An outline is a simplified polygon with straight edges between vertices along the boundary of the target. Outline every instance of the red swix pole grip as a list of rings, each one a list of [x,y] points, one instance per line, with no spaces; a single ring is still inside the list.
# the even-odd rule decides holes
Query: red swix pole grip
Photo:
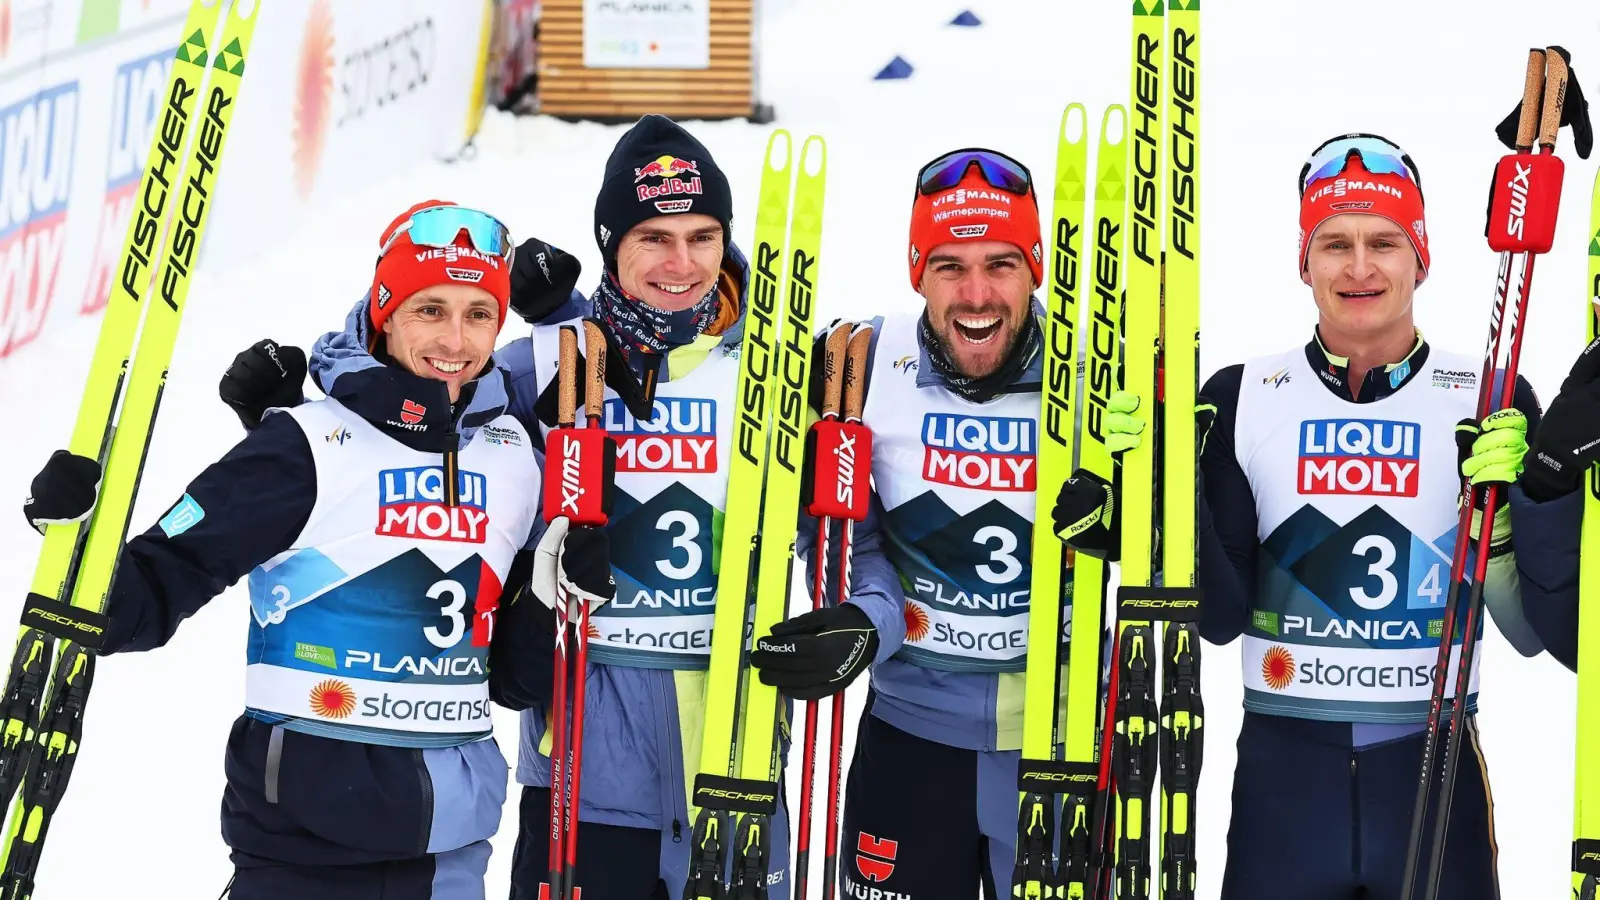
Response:
[[[601,527],[608,523],[615,469],[615,444],[601,425],[604,397],[605,342],[594,323],[585,320],[587,357],[584,372],[586,427],[576,427],[576,330],[566,325],[562,330],[563,342],[570,330],[573,339],[572,358],[559,368],[559,427],[547,434],[542,506],[546,522],[565,515],[573,525]]]
[[[814,475],[812,481],[812,495],[808,498],[807,511],[812,516],[862,521],[866,516],[868,505],[868,479],[870,468],[872,434],[863,424],[826,420],[814,423],[812,430]]]
[[[1552,153],[1541,154],[1519,153],[1502,156],[1495,170],[1487,233],[1490,249],[1500,252],[1528,252],[1540,254],[1549,252],[1554,243],[1564,171],[1564,161]]]

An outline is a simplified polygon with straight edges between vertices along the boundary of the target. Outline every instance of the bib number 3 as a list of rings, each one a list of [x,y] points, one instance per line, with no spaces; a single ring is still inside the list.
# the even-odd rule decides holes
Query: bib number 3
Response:
[[[423,628],[424,637],[434,646],[442,650],[454,648],[468,632],[466,609],[469,597],[466,588],[458,581],[447,579],[434,583],[425,594],[429,599],[442,604],[438,614],[445,620],[443,629],[438,624]],[[486,598],[480,597],[472,612],[472,647],[487,647],[492,641],[495,617],[499,603],[498,595]]]

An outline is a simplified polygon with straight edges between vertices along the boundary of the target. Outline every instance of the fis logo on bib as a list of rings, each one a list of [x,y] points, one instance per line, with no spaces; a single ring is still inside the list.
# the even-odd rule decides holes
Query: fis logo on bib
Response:
[[[1300,428],[1297,488],[1300,494],[1414,497],[1418,495],[1420,448],[1420,427],[1417,423],[1358,419],[1303,420]]]
[[[717,470],[716,405],[713,399],[670,397],[656,399],[653,404],[653,420],[641,422],[629,412],[621,399],[613,398],[606,401],[604,409],[604,426],[617,443],[617,472],[711,473]]]
[[[444,490],[445,476],[441,467],[418,467],[382,470],[379,474],[380,489],[377,534],[407,538],[484,544],[489,519],[486,509],[486,478],[480,474],[463,470],[458,473],[457,502],[455,506],[448,505]]]
[[[1005,491],[1034,491],[1036,482],[1037,421],[1029,419],[977,416],[946,413],[929,413],[924,418],[922,438],[925,449],[923,480],[956,487]]]

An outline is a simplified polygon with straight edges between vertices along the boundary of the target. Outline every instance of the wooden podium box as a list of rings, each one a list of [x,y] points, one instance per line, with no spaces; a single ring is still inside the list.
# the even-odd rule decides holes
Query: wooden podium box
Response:
[[[659,113],[679,120],[745,118],[764,123],[772,120],[772,109],[759,103],[756,93],[754,31],[754,0],[709,0],[709,69],[586,68],[584,64],[584,0],[543,0],[540,24],[538,96],[540,113],[559,117],[610,122],[630,122],[647,113]]]

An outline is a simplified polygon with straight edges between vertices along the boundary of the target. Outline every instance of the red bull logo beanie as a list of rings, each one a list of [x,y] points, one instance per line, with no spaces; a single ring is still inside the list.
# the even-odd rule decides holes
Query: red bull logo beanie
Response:
[[[708,150],[691,134],[669,118],[654,114],[644,116],[620,138],[606,163],[603,181],[595,204],[595,235],[607,272],[616,275],[616,248],[626,233],[644,221],[661,216],[697,213],[711,216],[723,225],[725,246],[728,241],[732,215],[731,189],[725,176],[712,159]]]

